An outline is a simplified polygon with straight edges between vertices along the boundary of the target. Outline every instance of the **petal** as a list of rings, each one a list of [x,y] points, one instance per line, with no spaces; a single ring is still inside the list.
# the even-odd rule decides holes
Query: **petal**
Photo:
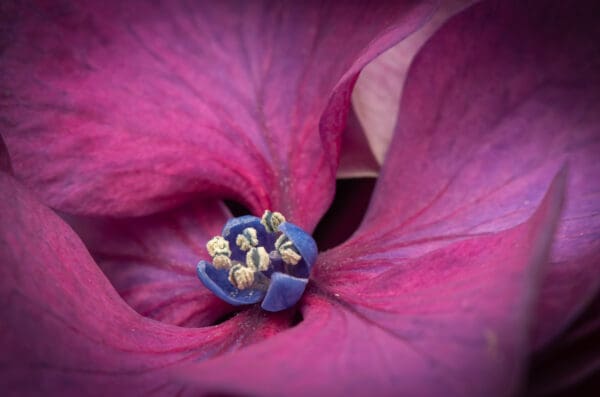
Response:
[[[230,215],[223,205],[215,202],[199,201],[173,210],[138,218],[117,219],[63,215],[64,219],[74,228],[98,264],[125,301],[139,313],[156,320],[182,326],[196,326],[209,325],[226,313],[231,311],[231,307],[216,299],[211,292],[203,288],[196,275],[196,264],[202,259],[209,259],[205,246],[210,237],[220,234],[222,226]]]
[[[374,259],[369,261],[393,261],[389,271],[365,282],[363,273],[355,272],[354,284],[331,284],[337,280],[318,279],[310,284],[311,293],[304,298],[304,321],[292,329],[241,351],[203,363],[191,364],[182,380],[196,383],[191,389],[200,394],[232,394],[278,396],[325,395],[338,396],[361,395],[396,396],[482,396],[511,395],[518,383],[524,357],[527,353],[528,319],[533,307],[535,290],[545,263],[562,202],[565,178],[564,172],[557,178],[540,208],[528,222],[513,229],[449,246],[402,265],[396,258]],[[356,257],[347,257],[347,261],[362,260],[361,256],[373,254],[372,246],[354,246]],[[336,249],[324,254],[324,261],[338,262],[347,251]]]
[[[298,302],[303,294],[308,282],[308,278],[297,278],[284,273],[274,272],[271,278],[271,282],[261,306],[264,309],[268,311],[275,312],[290,308]]]
[[[297,249],[302,259],[295,265],[293,265],[293,275],[299,277],[304,278],[308,278],[312,268],[317,258],[318,250],[314,239],[303,230],[294,224],[287,222],[283,222],[278,228],[283,234],[287,236]]]
[[[206,287],[218,297],[231,305],[246,305],[256,303],[262,300],[265,295],[264,291],[251,289],[239,290],[232,285],[228,280],[229,272],[226,270],[214,268],[209,262],[204,261],[200,261],[197,267],[197,274]]]
[[[0,389],[7,395],[58,395],[63,396],[176,394],[184,385],[172,382],[172,371],[186,361],[205,359],[265,338],[290,325],[284,315],[266,317],[262,314],[248,312],[239,314],[230,320],[217,326],[198,329],[175,327],[145,318],[134,312],[118,295],[96,266],[79,239],[67,225],[50,210],[42,205],[12,178],[0,171],[0,321],[2,328],[0,335]]]
[[[350,91],[359,70],[370,59],[417,28],[433,10],[436,0],[403,2],[386,2],[378,4],[248,2],[63,2],[46,6],[7,6],[6,10],[17,9],[4,20],[12,22],[6,29],[10,36],[3,51],[0,85],[7,128],[6,139],[16,172],[51,205],[63,211],[84,214],[139,215],[170,207],[201,192],[236,198],[257,214],[268,208],[284,212],[290,220],[311,231],[331,200],[340,139],[349,105]]]
[[[397,119],[399,101],[408,69],[415,55],[422,46],[448,18],[474,2],[474,0],[447,0],[441,3],[440,7],[430,20],[418,30],[405,39],[376,58],[365,67],[358,78],[352,94],[352,102],[359,126],[355,129],[364,129],[369,147],[378,163],[382,164],[393,135]]]
[[[578,2],[574,5],[556,1],[534,1],[526,7],[517,2],[483,2],[453,18],[426,44],[413,63],[404,91],[397,130],[370,207],[356,240],[363,238],[378,242],[381,253],[391,250],[406,258],[416,257],[455,241],[484,233],[493,233],[523,222],[540,202],[548,182],[565,161],[570,165],[568,200],[552,256],[552,265],[545,281],[539,308],[536,333],[537,347],[541,346],[566,326],[597,291],[600,284],[600,160],[600,54],[597,50],[600,39],[600,28],[595,17],[599,11],[597,2]]]

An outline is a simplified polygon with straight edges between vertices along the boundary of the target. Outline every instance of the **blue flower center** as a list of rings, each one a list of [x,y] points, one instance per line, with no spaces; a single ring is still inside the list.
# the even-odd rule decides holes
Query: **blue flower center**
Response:
[[[208,254],[212,257],[212,262],[200,261],[197,267],[198,276],[205,286],[221,299],[233,305],[253,304],[262,301],[261,306],[266,311],[280,311],[295,305],[301,297],[306,287],[311,269],[317,258],[317,246],[312,237],[299,227],[287,221],[281,213],[266,210],[262,218],[251,216],[244,216],[230,219],[226,224],[220,236],[216,236],[207,243]]]

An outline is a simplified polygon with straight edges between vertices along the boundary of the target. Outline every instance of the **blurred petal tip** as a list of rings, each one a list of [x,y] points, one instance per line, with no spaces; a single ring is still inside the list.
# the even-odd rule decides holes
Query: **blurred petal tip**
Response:
[[[311,269],[317,258],[317,246],[312,237],[299,227],[287,221],[281,213],[266,210],[262,218],[249,215],[230,219],[224,227],[221,236],[216,236],[209,241],[206,246],[213,262],[200,261],[197,266],[198,276],[205,286],[221,299],[233,305],[253,304],[262,301],[261,307],[265,310],[274,312],[286,309],[296,304],[301,297],[307,284]]]

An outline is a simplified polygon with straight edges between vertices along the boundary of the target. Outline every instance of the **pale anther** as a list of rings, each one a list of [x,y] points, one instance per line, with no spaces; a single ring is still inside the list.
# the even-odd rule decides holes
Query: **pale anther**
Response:
[[[283,261],[288,264],[295,265],[302,259],[301,255],[298,252],[292,241],[285,235],[281,235],[275,243],[275,247],[279,253]]]
[[[264,247],[260,247],[254,248],[253,246],[248,252],[246,258],[246,263],[248,266],[256,268],[261,271],[267,271],[270,263],[270,258],[267,252]]]
[[[266,210],[261,219],[261,222],[267,231],[271,233],[277,232],[280,225],[286,221],[285,217],[279,212],[273,212]]]
[[[231,266],[231,261],[229,257],[225,255],[218,255],[220,254],[213,256],[213,264],[215,268],[220,269],[229,269]]]
[[[284,262],[292,265],[296,265],[301,259],[301,257],[295,250],[291,249],[284,249],[279,251],[281,257]]]
[[[253,227],[248,227],[243,230],[242,234],[238,234],[236,238],[236,245],[238,245],[242,251],[247,251],[253,247],[257,246],[259,242],[258,240],[257,233],[256,229],[252,228]]]
[[[247,267],[239,263],[235,265],[230,269],[228,280],[231,284],[238,289],[243,290],[249,288],[253,284],[254,280],[254,275],[256,271],[254,268]]]
[[[221,236],[216,236],[207,242],[206,247],[208,252],[211,257],[214,257],[218,255],[222,255],[227,257],[231,257],[231,251],[229,247],[229,242]]]

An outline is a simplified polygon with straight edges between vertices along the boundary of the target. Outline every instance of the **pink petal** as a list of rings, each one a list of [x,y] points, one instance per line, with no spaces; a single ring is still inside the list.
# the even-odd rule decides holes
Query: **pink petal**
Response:
[[[276,316],[266,316],[262,313],[247,311],[218,326],[202,328],[182,328],[160,323],[137,314],[121,299],[94,263],[81,242],[69,227],[49,209],[38,203],[36,199],[7,174],[0,172],[0,314],[0,389],[6,395],[55,395],[66,396],[97,395],[145,395],[154,394],[173,395],[185,386],[172,381],[171,371],[189,361],[205,359],[264,339],[290,326],[289,313]]]
[[[539,1],[525,6],[500,1],[482,3],[455,17],[430,40],[415,60],[405,88],[399,118],[399,124],[369,210],[356,238],[378,239],[382,254],[391,249],[404,258],[417,257],[457,240],[510,228],[527,219],[541,200],[549,180],[563,163],[569,162],[571,175],[567,191],[568,198],[538,309],[536,339],[538,348],[565,327],[592,297],[600,285],[600,116],[600,55],[598,48],[600,29],[596,19],[598,4],[593,1],[572,3]]]
[[[534,306],[535,291],[545,263],[562,202],[565,178],[563,172],[553,184],[540,208],[528,222],[509,230],[460,242],[404,263],[395,253],[384,255],[379,252],[376,244],[347,246],[324,253],[318,266],[329,268],[328,277],[318,277],[312,284],[312,293],[305,298],[304,321],[294,328],[244,350],[203,363],[193,364],[183,379],[196,382],[197,392],[273,396],[328,395],[337,396],[360,395],[395,396],[482,396],[511,395],[518,383],[527,346],[529,317]],[[374,266],[389,262],[389,271],[366,281],[363,271],[346,271],[346,262],[363,261]]]
[[[474,2],[474,0],[447,0],[441,3],[440,7],[430,20],[418,30],[405,39],[376,58],[363,69],[358,79],[352,94],[352,103],[359,122],[365,131],[369,145],[378,163],[382,164],[394,133],[402,90],[409,67],[414,57],[422,46],[448,18]]]
[[[201,285],[196,274],[196,265],[202,259],[210,259],[204,246],[210,238],[221,233],[222,228],[230,214],[223,205],[212,202],[200,202],[170,211],[140,218],[115,219],[65,216],[65,218],[80,236],[97,263],[125,301],[141,314],[159,321],[182,326],[197,326],[210,325],[226,313],[232,311],[232,307],[226,304]]]
[[[6,139],[17,173],[54,208],[81,214],[140,215],[171,207],[199,193],[232,197],[246,204],[255,214],[269,208],[284,212],[294,223],[311,230],[330,202],[339,148],[339,142],[349,104],[350,90],[361,67],[377,54],[419,27],[433,10],[436,0],[375,4],[348,4],[333,1],[322,5],[302,2],[121,2],[67,2],[45,6],[26,5],[8,17],[11,40],[3,51],[0,85],[7,128]]]

